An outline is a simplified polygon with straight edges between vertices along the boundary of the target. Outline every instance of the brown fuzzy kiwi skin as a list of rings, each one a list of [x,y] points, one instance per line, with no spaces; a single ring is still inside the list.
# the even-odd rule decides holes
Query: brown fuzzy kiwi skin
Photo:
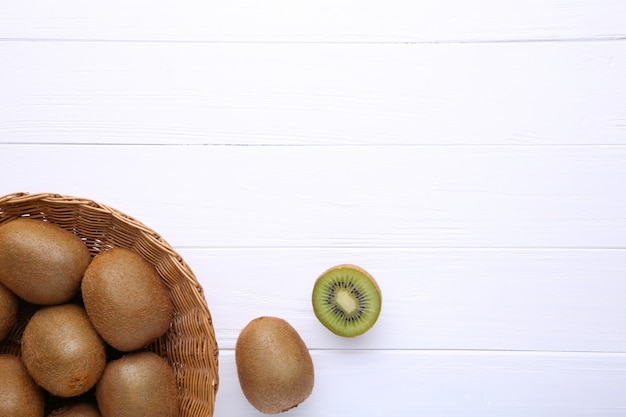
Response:
[[[173,319],[174,307],[167,288],[155,268],[138,253],[126,248],[117,247],[97,255],[86,270],[81,286],[82,295],[85,308],[94,326],[106,342],[119,351],[130,352],[141,348],[165,334]]]
[[[43,417],[45,410],[45,396],[43,390],[35,384],[21,360],[16,356],[8,354],[0,354],[0,416],[23,417]]]
[[[0,341],[2,341],[8,334],[17,321],[18,307],[19,306],[18,299],[10,290],[0,283]]]
[[[150,351],[141,351],[128,354],[118,359],[110,361],[96,387],[96,399],[102,417],[177,417],[179,412],[178,389],[175,372],[165,360],[157,354]]]
[[[309,397],[312,392],[314,384],[314,366],[309,352],[304,342],[294,328],[285,320],[277,317],[263,316],[253,320],[242,329],[236,343],[235,352],[236,364],[239,381],[244,395],[250,403],[259,411],[266,414],[275,414],[283,412],[297,406]]]
[[[50,413],[47,417],[102,417],[97,407],[93,404],[86,402],[80,402],[71,405],[65,406]]]
[[[0,281],[19,297],[33,304],[48,305],[62,304],[72,299],[78,292],[83,274],[91,259],[88,247],[79,237],[57,225],[39,220],[24,218],[19,218],[0,225]]]
[[[22,336],[21,347],[23,362],[36,383],[52,394],[61,397],[73,397],[84,393],[93,387],[103,372],[106,365],[106,346],[95,330],[82,307],[72,304],[40,308],[32,317],[26,325]]]

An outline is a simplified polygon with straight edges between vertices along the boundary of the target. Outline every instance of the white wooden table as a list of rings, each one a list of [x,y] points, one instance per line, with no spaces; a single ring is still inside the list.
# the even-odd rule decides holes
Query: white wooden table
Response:
[[[356,0],[76,1],[0,0],[0,195],[16,192],[52,192],[94,199],[129,214],[160,233],[189,263],[205,290],[220,350],[220,384],[214,417],[259,416],[240,393],[232,350],[241,327],[256,316],[273,315],[288,319],[309,346],[315,364],[316,384],[311,398],[287,415],[325,417],[626,416],[626,2],[619,0]],[[309,299],[314,280],[326,268],[349,261],[371,271],[383,290],[383,313],[373,330],[357,339],[343,339],[326,331],[313,315]]]

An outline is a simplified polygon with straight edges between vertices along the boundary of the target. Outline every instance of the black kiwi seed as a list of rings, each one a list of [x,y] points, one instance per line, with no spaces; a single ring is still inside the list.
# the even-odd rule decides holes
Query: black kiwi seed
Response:
[[[345,337],[355,337],[368,331],[376,322],[380,313],[382,300],[380,289],[371,275],[363,269],[357,266],[348,264],[343,264],[331,268],[324,272],[317,280],[314,286],[312,297],[312,303],[315,314],[322,324],[335,334]]]

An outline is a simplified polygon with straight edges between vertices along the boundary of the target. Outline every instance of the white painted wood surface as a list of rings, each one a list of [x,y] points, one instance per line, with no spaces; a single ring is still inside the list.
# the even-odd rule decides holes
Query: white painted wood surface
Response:
[[[10,41],[0,43],[0,54],[9,57],[0,68],[0,89],[10,104],[0,115],[0,133],[10,141],[20,143],[154,143],[289,145],[321,144],[330,145],[395,145],[622,144],[625,130],[624,107],[626,63],[624,41],[407,44],[232,43],[52,42]]]
[[[233,347],[240,329],[254,317],[269,314],[289,319],[309,346],[316,366],[316,385],[312,396],[289,416],[626,416],[626,409],[626,183],[626,2],[578,0],[474,1],[213,1],[47,2],[0,2],[0,192],[53,192],[91,198],[132,215],[163,235],[191,266],[205,289],[220,348],[220,382],[215,417],[260,415],[244,400],[236,377]],[[341,339],[326,331],[315,318],[309,303],[313,281],[326,267],[345,262],[358,263],[376,276],[383,290],[383,313],[373,330],[357,339]]]

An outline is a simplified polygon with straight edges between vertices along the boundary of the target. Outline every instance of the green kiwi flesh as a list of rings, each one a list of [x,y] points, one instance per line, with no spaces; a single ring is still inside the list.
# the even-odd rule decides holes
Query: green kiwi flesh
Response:
[[[341,264],[327,270],[316,280],[312,295],[312,303],[315,315],[324,326],[337,335],[345,337],[353,337],[361,335],[368,331],[376,322],[381,311],[382,301],[381,293],[377,283],[371,275],[363,269],[355,265],[347,264]]]

